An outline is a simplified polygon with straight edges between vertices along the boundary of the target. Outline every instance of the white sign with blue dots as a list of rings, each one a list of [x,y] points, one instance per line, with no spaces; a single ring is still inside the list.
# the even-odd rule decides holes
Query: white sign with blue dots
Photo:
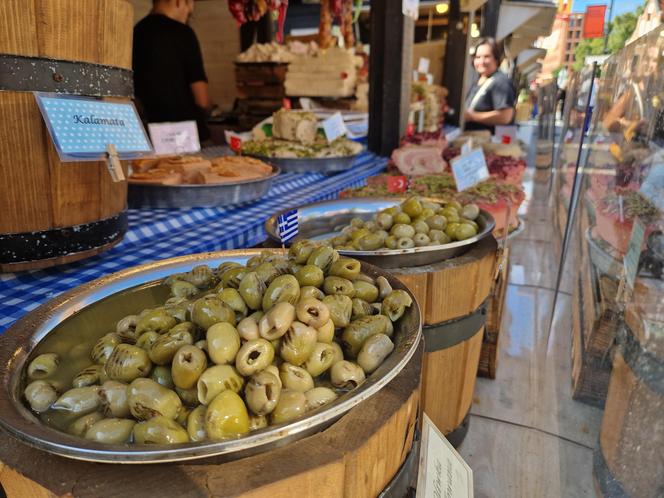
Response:
[[[152,152],[152,148],[132,102],[111,102],[89,98],[39,93],[34,93],[52,139],[62,161],[74,161],[97,160],[105,158],[109,144],[114,144],[120,158],[132,158]]]

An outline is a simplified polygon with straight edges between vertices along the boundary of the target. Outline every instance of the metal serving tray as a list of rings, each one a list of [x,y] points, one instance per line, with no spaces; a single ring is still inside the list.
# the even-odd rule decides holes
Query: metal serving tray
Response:
[[[324,174],[345,171],[351,168],[359,154],[354,155],[337,157],[315,158],[280,158],[257,155],[249,155],[249,156],[277,166],[284,172],[301,173],[319,173]]]
[[[329,238],[339,233],[341,229],[349,224],[352,218],[358,217],[369,221],[377,211],[400,204],[405,198],[379,198],[351,198],[320,202],[299,207],[299,234],[292,242],[302,239],[320,240]],[[486,237],[490,236],[495,226],[494,218],[487,211],[481,210],[476,221],[480,229],[476,236],[462,241],[452,242],[444,245],[419,247],[408,249],[380,249],[375,251],[339,250],[340,254],[360,259],[382,268],[396,268],[428,265],[458,256]],[[277,217],[288,210],[285,210],[269,218],[265,224],[265,229],[270,238],[278,242]],[[435,202],[441,202],[434,199],[426,199]]]
[[[420,310],[413,297],[413,304],[395,326],[395,349],[380,367],[359,387],[339,397],[333,402],[317,409],[294,421],[261,429],[241,438],[215,442],[190,443],[175,445],[110,445],[93,442],[58,431],[43,424],[25,405],[22,396],[25,383],[25,371],[37,345],[51,333],[66,333],[68,328],[82,334],[101,335],[109,330],[109,325],[129,314],[161,302],[168,291],[159,283],[168,275],[188,271],[200,263],[215,267],[226,261],[244,263],[251,257],[260,254],[261,250],[249,249],[199,254],[169,259],[135,267],[93,281],[61,295],[38,308],[22,319],[0,336],[0,365],[4,366],[0,373],[0,426],[25,443],[48,452],[75,459],[99,462],[128,463],[149,463],[190,460],[218,455],[217,461],[233,460],[283,445],[322,430],[390,382],[409,362],[419,343],[421,334]],[[363,271],[372,276],[385,276],[394,288],[409,291],[402,283],[382,270],[363,263]]]
[[[279,167],[272,165],[272,173],[264,177],[239,182],[213,185],[169,185],[138,183],[128,182],[128,208],[182,208],[205,207],[220,207],[252,201],[259,199],[265,195],[269,189],[273,180],[281,171]]]

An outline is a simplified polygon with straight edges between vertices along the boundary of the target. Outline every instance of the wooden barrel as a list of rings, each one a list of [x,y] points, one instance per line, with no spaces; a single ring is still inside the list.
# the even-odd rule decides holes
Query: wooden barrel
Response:
[[[133,91],[131,60],[133,9],[128,0],[3,0],[0,4],[0,154],[0,213],[0,271],[13,271],[46,267],[82,259],[107,249],[122,239],[127,225],[125,210],[127,187],[126,181],[113,183],[104,162],[83,162],[61,163],[53,146],[32,92],[39,91],[92,96],[131,98]]]
[[[453,445],[460,445],[468,429],[469,414],[477,375],[489,297],[493,282],[497,256],[497,241],[492,237],[488,237],[461,256],[432,265],[408,268],[398,268],[389,270],[407,285],[416,297],[421,307],[424,327],[425,349],[422,388],[422,408]]]
[[[70,460],[31,448],[6,435],[0,448],[0,483],[9,498],[50,498],[62,496],[73,498],[96,498],[134,496],[143,498],[184,497],[192,498],[245,497],[272,497],[315,496],[356,498],[375,497],[392,482],[409,455],[413,443],[418,413],[423,346],[421,343],[409,363],[388,385],[353,409],[328,428],[311,436],[273,450],[232,462],[223,463],[213,458],[192,462],[146,465],[95,464]]]
[[[596,489],[601,496],[615,498],[664,497],[664,340],[661,334],[661,321],[657,324],[649,321],[641,306],[629,305],[625,314],[625,325],[619,334],[619,347],[614,359],[599,440],[599,444],[594,454],[593,471]],[[655,295],[661,301],[663,288],[659,286]],[[635,302],[644,302],[635,298]]]

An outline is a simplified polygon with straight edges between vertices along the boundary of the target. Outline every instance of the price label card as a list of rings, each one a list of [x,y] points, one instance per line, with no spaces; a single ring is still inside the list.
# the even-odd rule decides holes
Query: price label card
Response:
[[[474,494],[473,485],[473,474],[472,470],[453,447],[431,421],[426,414],[423,415],[422,436],[416,497],[421,498],[473,498]]]
[[[473,142],[471,137],[469,137],[462,145],[460,150],[460,154],[463,155],[470,153],[473,149]]]
[[[153,123],[149,123],[148,127],[151,139],[155,149],[155,153],[161,155],[192,153],[199,152],[201,148],[200,145],[196,121],[182,121],[184,122]]]
[[[466,154],[461,155],[451,161],[451,167],[458,191],[461,192],[490,177],[483,150],[479,147]]]
[[[429,71],[430,64],[430,60],[427,58],[422,57],[419,59],[418,66],[418,72],[421,73],[428,73]]]
[[[643,245],[645,234],[645,227],[642,221],[638,217],[634,219],[633,227],[627,252],[623,258],[623,262],[625,271],[625,284],[630,289],[634,289],[634,284],[638,271],[642,245]]]
[[[343,118],[340,112],[337,112],[322,122],[322,126],[324,130],[326,138],[328,142],[332,142],[338,138],[347,134],[347,129],[343,120]]]
[[[152,149],[140,119],[132,102],[114,102],[82,97],[35,92],[36,100],[61,161],[65,162],[76,161],[94,161],[106,159],[109,144],[114,145],[119,159],[127,159],[151,153]]]
[[[404,16],[407,16],[417,20],[419,16],[419,0],[402,0],[402,12]]]

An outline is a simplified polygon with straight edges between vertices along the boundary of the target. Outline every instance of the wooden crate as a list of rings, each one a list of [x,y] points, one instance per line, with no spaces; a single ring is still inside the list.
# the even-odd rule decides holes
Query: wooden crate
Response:
[[[485,331],[480,354],[480,360],[478,368],[478,375],[484,377],[495,379],[498,361],[499,338],[502,327],[502,323],[503,313],[509,276],[509,249],[505,247],[499,266],[496,278],[494,281],[489,301]]]

